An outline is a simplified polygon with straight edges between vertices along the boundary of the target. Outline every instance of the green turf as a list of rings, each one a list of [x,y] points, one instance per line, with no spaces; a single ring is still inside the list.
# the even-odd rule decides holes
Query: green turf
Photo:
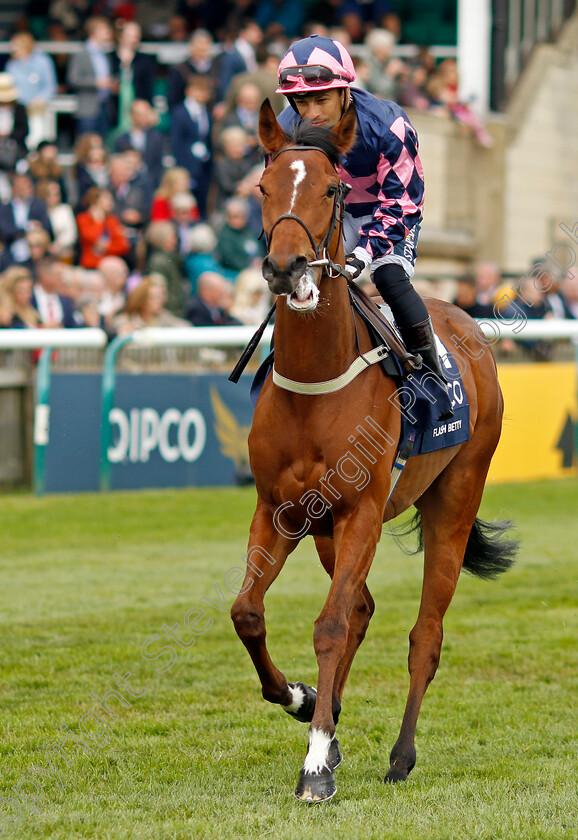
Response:
[[[492,584],[463,575],[446,621],[442,663],[426,698],[418,726],[418,762],[407,783],[388,787],[381,782],[401,719],[407,688],[407,635],[415,618],[421,583],[421,556],[405,556],[384,534],[369,580],[378,608],[349,678],[339,730],[345,761],[337,772],[338,796],[330,803],[312,808],[296,802],[292,794],[306,749],[307,729],[261,699],[256,675],[225,611],[204,604],[214,623],[192,648],[180,650],[171,670],[157,674],[169,655],[150,662],[141,657],[141,645],[165,624],[174,625],[203,598],[218,604],[226,571],[242,562],[254,499],[253,489],[201,490],[63,497],[2,496],[0,516],[2,582],[0,604],[3,656],[0,692],[1,753],[0,834],[7,837],[180,840],[186,838],[304,838],[504,839],[578,838],[576,778],[576,596],[578,529],[578,483],[569,481],[487,488],[481,512],[484,518],[514,518],[523,544],[516,568]],[[289,677],[316,684],[311,627],[327,593],[327,581],[308,539],[291,558],[267,599],[268,637],[273,658]],[[86,752],[69,742],[68,762],[53,749],[63,725],[78,734],[80,719],[114,683],[113,674],[129,672],[132,685],[147,691],[128,708],[115,704],[118,716],[98,746],[91,740]],[[40,782],[36,806],[15,806],[14,785],[33,799],[34,785],[27,777]],[[46,753],[53,750],[53,777],[32,770],[51,766]],[[96,722],[83,721],[96,739]]]

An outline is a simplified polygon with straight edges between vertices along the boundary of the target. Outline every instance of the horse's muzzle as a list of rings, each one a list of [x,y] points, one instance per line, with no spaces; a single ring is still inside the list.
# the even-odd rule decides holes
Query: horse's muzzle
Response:
[[[263,260],[262,269],[263,276],[267,282],[272,293],[276,295],[288,295],[294,292],[301,278],[307,269],[308,261],[306,257],[296,255],[290,258],[285,267],[281,268],[273,257],[269,255]]]

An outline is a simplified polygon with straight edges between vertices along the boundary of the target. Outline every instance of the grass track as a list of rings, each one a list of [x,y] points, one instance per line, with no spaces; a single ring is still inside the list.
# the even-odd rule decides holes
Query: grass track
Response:
[[[225,611],[199,603],[201,597],[218,603],[217,583],[226,594],[223,578],[230,567],[241,566],[254,499],[253,489],[200,490],[64,497],[3,496],[0,510],[3,662],[0,695],[2,796],[14,798],[14,784],[34,799],[30,777],[40,780],[36,809],[0,800],[0,833],[7,837],[181,840],[195,838],[334,838],[543,840],[578,837],[576,718],[576,597],[578,529],[578,484],[568,481],[487,488],[481,513],[484,518],[515,518],[523,545],[516,568],[493,584],[463,576],[445,623],[445,641],[439,673],[426,697],[418,726],[418,763],[405,785],[384,787],[382,778],[400,724],[407,688],[407,636],[416,615],[421,584],[421,558],[404,556],[384,534],[368,581],[378,607],[349,679],[339,730],[345,761],[337,772],[338,794],[333,803],[313,808],[299,804],[291,796],[306,749],[306,729],[261,700],[256,676]],[[273,658],[290,678],[316,683],[311,627],[327,593],[327,582],[308,539],[291,558],[267,600],[268,637]],[[80,717],[96,706],[90,696],[116,688],[112,674],[130,671],[133,686],[147,689],[128,709],[115,702],[118,719],[98,735],[96,720],[84,720],[94,738],[86,752],[72,744],[54,759],[59,776],[48,777],[30,769],[50,766],[45,754],[60,737],[62,724],[78,734]],[[214,622],[192,649],[176,648],[178,658],[166,673],[155,673],[170,657],[145,661],[140,646],[164,625],[182,625],[186,610],[202,606]]]

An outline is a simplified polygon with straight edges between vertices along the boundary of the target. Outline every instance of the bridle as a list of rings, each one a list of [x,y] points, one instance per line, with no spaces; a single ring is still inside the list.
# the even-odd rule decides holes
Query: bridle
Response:
[[[342,229],[344,216],[345,199],[352,187],[340,181],[335,193],[331,219],[328,228],[321,242],[317,244],[307,224],[298,216],[292,213],[284,214],[277,218],[267,235],[263,229],[261,235],[265,235],[266,245],[269,253],[272,234],[279,223],[285,220],[295,221],[305,230],[316,256],[315,260],[308,262],[307,267],[324,266],[326,274],[332,279],[342,276],[348,279],[349,275],[341,265],[334,263],[327,251],[337,225]],[[229,377],[230,381],[237,382],[259,343],[266,327],[274,314],[276,306],[276,301],[251,339]],[[331,161],[326,152],[321,147],[304,145],[294,145],[281,148],[271,159],[271,163],[282,153],[286,151],[304,151],[313,150],[321,152]],[[373,351],[374,355],[379,352],[379,358],[383,357],[383,344],[379,349]],[[363,367],[378,360],[377,354],[374,360],[363,362]],[[362,369],[357,367],[354,376]],[[350,373],[345,374],[349,377]]]
[[[317,244],[307,224],[296,214],[289,213],[279,216],[273,224],[269,232],[265,234],[267,248],[269,252],[272,235],[276,227],[284,220],[296,221],[305,231],[317,258],[307,263],[307,267],[313,267],[324,266],[327,274],[331,279],[340,276],[349,276],[344,267],[333,262],[327,251],[337,225],[342,228],[343,224],[345,205],[345,199],[352,187],[340,180],[335,193],[332,214],[328,229],[320,243]],[[321,152],[329,159],[327,154],[321,147],[305,145],[293,145],[281,148],[271,159],[271,164],[282,153],[288,151],[305,151],[312,150]]]

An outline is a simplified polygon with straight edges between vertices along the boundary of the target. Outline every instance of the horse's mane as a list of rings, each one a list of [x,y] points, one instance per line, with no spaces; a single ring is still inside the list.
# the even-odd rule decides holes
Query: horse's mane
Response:
[[[314,146],[323,151],[333,165],[337,167],[340,162],[340,154],[335,141],[335,136],[331,130],[322,126],[318,126],[312,125],[308,120],[302,120],[297,123],[286,135],[291,144],[298,146]]]

